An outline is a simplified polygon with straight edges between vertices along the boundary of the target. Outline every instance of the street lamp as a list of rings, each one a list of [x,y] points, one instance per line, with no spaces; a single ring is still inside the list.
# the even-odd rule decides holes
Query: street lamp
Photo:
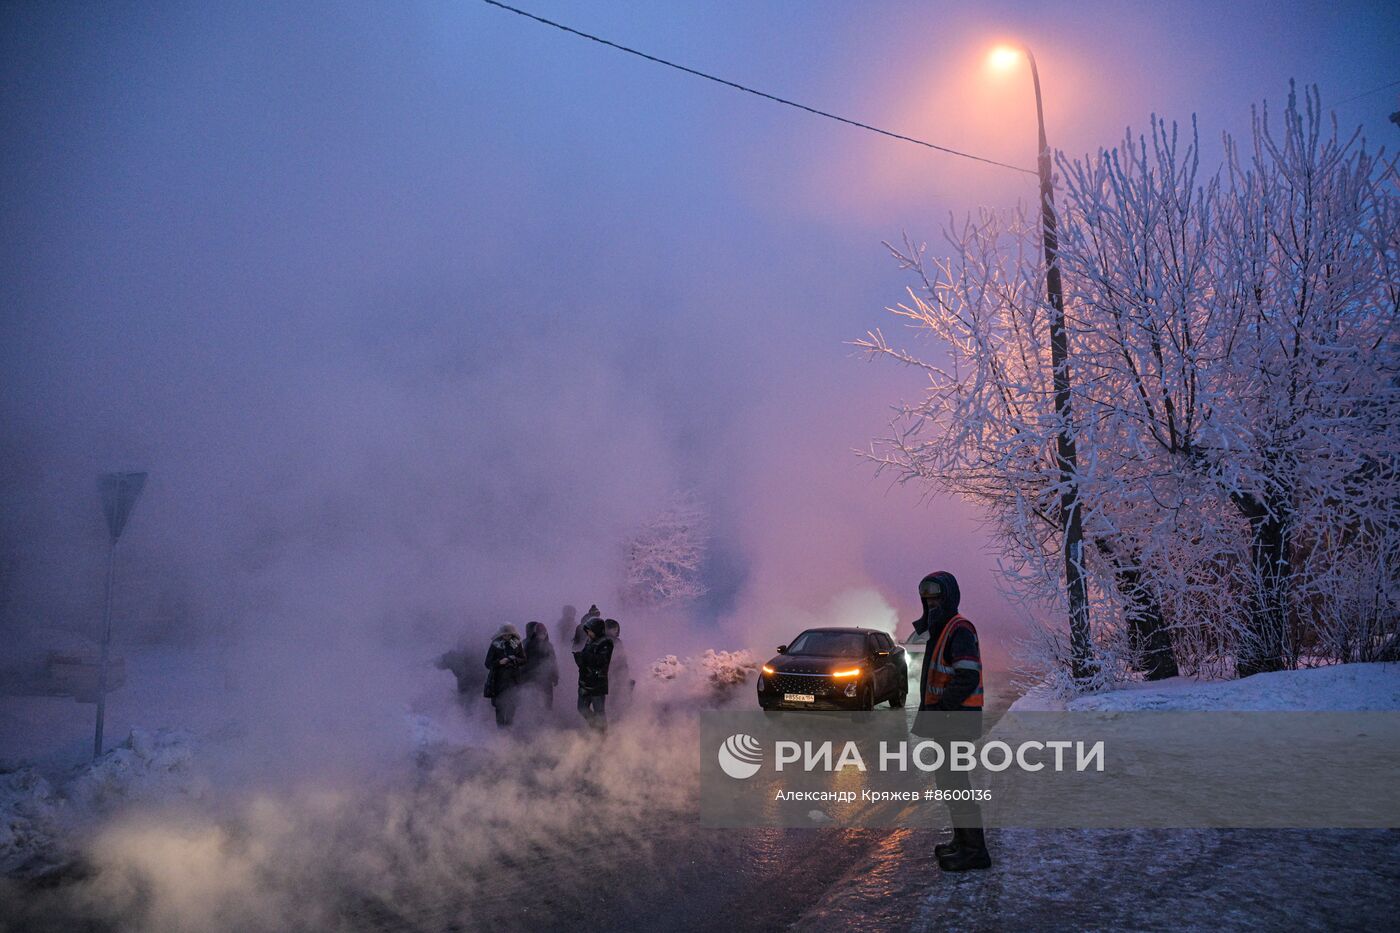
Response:
[[[1081,682],[1089,677],[1090,642],[1086,583],[1083,571],[1083,541],[1081,503],[1077,481],[1077,452],[1072,429],[1072,411],[1068,364],[1068,352],[1061,273],[1058,263],[1057,219],[1053,196],[1051,155],[1046,135],[1040,82],[1035,57],[1028,47],[999,45],[989,53],[988,65],[995,70],[1005,72],[1015,67],[1023,55],[1030,67],[1035,97],[1038,131],[1038,166],[1047,295],[1052,308],[1050,328],[1054,398],[1057,421],[1056,457],[1060,475],[1061,509],[1064,525],[1065,583],[1070,616],[1072,676]]]

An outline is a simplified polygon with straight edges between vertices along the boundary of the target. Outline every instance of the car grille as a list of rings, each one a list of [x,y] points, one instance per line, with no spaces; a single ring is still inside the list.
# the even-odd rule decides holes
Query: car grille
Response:
[[[831,692],[831,684],[829,678],[824,675],[808,675],[780,673],[773,675],[768,675],[767,680],[771,690],[778,693],[789,694],[810,694],[814,696],[822,696]]]

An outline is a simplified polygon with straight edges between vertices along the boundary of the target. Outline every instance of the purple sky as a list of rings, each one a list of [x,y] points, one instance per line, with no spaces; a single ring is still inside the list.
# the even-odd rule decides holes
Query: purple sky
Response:
[[[850,452],[883,432],[888,406],[921,390],[917,374],[857,360],[846,343],[881,325],[907,284],[879,244],[904,234],[933,241],[949,214],[1033,198],[1034,179],[916,148],[773,105],[573,38],[471,0],[426,4],[7,4],[0,13],[2,198],[0,476],[4,627],[89,624],[100,589],[103,538],[92,478],[106,468],[148,468],[152,478],[130,529],[128,605],[153,605],[199,629],[339,618],[371,640],[409,631],[427,645],[470,620],[553,619],[561,602],[605,601],[618,536],[675,486],[696,486],[715,517],[714,595],[700,615],[729,631],[774,632],[852,590],[875,590],[908,619],[918,577],[941,566],[965,579],[966,611],[994,631],[1015,616],[994,594],[990,563],[969,513],[875,478]],[[1327,103],[1400,79],[1400,5],[1377,3],[976,4],[583,3],[523,0],[531,10],[683,63],[894,130],[1022,165],[1035,159],[1030,90],[1024,73],[997,78],[981,64],[997,39],[1028,41],[1040,60],[1052,144],[1078,154],[1111,144],[1154,112],[1185,121],[1196,112],[1211,154],[1222,130],[1247,133],[1250,103],[1286,95],[1288,78],[1320,83]],[[1397,142],[1394,89],[1341,105],[1338,118],[1389,149]]]

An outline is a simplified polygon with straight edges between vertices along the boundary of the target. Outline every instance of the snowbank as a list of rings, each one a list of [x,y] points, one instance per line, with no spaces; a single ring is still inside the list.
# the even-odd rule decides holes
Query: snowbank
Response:
[[[62,857],[55,854],[55,842],[60,834],[59,817],[61,800],[48,782],[31,767],[0,774],[0,875],[39,873]]]
[[[1205,681],[1185,676],[1151,683],[1134,684],[1117,689],[1066,700],[1054,696],[1045,688],[1032,689],[1010,706],[1011,712],[1070,711],[1135,711],[1139,710],[1202,711],[1220,710],[1237,711],[1296,710],[1322,711],[1400,709],[1400,663],[1340,664],[1301,670],[1266,673],[1229,681]]]
[[[106,753],[90,766],[81,769],[64,787],[64,796],[75,805],[94,810],[102,810],[127,802],[169,799],[178,796],[197,798],[202,795],[205,786],[193,770],[194,740],[190,734],[179,730],[159,729],[153,733],[134,728],[124,742]]]
[[[186,732],[164,729],[150,733],[134,728],[126,740],[91,764],[74,769],[57,789],[34,767],[20,764],[0,774],[0,876],[37,876],[69,858],[71,830],[85,820],[105,814],[126,803],[200,797],[205,787],[193,768],[193,738]]]

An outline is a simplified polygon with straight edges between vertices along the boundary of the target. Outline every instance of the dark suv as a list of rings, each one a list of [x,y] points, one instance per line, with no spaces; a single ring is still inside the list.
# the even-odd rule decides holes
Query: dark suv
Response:
[[[904,707],[908,688],[907,662],[904,648],[896,644],[886,632],[866,628],[814,628],[802,632],[788,645],[779,646],[777,655],[761,668],[757,686],[758,702],[764,710],[784,709],[871,710],[877,704],[886,700],[895,708]]]

